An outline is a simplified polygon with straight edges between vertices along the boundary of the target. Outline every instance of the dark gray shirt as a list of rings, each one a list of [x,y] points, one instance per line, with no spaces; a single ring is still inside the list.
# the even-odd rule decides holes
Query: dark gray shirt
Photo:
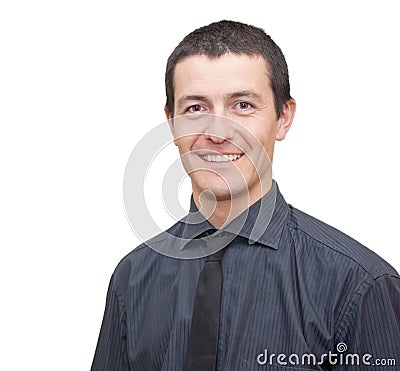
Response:
[[[271,191],[248,209],[248,215],[233,241],[228,245],[222,259],[223,281],[218,351],[218,370],[388,370],[400,370],[400,276],[390,265],[367,248],[343,233],[287,204],[274,181],[276,196],[272,209],[270,201],[266,203],[272,218],[260,212],[260,202],[271,196]],[[119,263],[110,281],[103,321],[91,371],[151,371],[155,370],[176,371],[182,370],[186,352],[198,277],[205,263],[205,258],[179,259],[167,256],[169,251],[178,248],[169,235],[193,239],[213,228],[206,220],[197,224],[187,223],[185,217],[164,233],[136,248]],[[264,229],[254,234],[254,227],[264,217]],[[197,211],[192,198],[191,212]]]

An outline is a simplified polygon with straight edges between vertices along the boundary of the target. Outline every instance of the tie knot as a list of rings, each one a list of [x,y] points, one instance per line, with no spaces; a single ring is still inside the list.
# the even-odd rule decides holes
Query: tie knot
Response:
[[[218,231],[218,234],[216,229],[211,229],[202,233],[196,238],[192,239],[185,243],[184,248],[191,248],[198,252],[200,257],[206,256],[206,261],[220,261],[224,252],[226,247],[235,239],[236,235],[225,231]]]
[[[205,261],[220,261],[225,251],[227,246],[235,239],[236,235],[225,231],[220,231],[212,237],[205,237],[207,246],[206,251],[208,254]]]
[[[210,238],[211,238],[212,235],[216,232],[218,231],[215,229],[209,229],[207,230],[199,235],[199,236],[196,237],[199,238],[204,238],[202,239],[207,238],[205,239]]]

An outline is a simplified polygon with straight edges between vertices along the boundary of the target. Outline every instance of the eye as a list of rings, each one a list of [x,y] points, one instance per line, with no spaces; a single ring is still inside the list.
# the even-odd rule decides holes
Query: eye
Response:
[[[191,106],[186,109],[186,112],[191,113],[199,113],[204,111],[204,109],[201,105],[197,104]]]
[[[237,103],[237,108],[238,106],[239,110],[248,110],[252,108],[253,108],[255,107],[251,104],[247,102],[243,102],[245,101]]]

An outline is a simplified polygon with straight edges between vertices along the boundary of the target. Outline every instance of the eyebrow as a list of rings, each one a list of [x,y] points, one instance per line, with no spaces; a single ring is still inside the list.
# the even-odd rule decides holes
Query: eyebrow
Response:
[[[258,101],[261,102],[263,101],[263,97],[259,94],[252,90],[241,90],[236,92],[230,93],[225,95],[225,99],[231,99],[240,98],[244,97],[253,99]],[[196,101],[204,102],[206,103],[209,101],[207,97],[202,95],[185,95],[183,96],[177,100],[177,106],[178,110],[182,108],[189,102]]]
[[[258,101],[262,101],[263,99],[263,97],[259,94],[252,90],[242,90],[232,93],[231,93],[226,96],[229,100],[230,99],[245,97],[254,99]]]
[[[179,98],[177,102],[177,106],[178,110],[184,107],[186,103],[193,101],[208,102],[208,100],[205,96],[199,95],[185,95],[180,98]]]

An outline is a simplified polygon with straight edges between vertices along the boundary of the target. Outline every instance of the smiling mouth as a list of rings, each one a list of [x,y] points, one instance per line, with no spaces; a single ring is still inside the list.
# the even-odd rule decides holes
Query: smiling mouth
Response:
[[[230,162],[235,161],[239,159],[244,155],[242,154],[227,154],[229,155],[223,154],[225,155],[201,155],[200,157],[204,160],[208,162]]]

